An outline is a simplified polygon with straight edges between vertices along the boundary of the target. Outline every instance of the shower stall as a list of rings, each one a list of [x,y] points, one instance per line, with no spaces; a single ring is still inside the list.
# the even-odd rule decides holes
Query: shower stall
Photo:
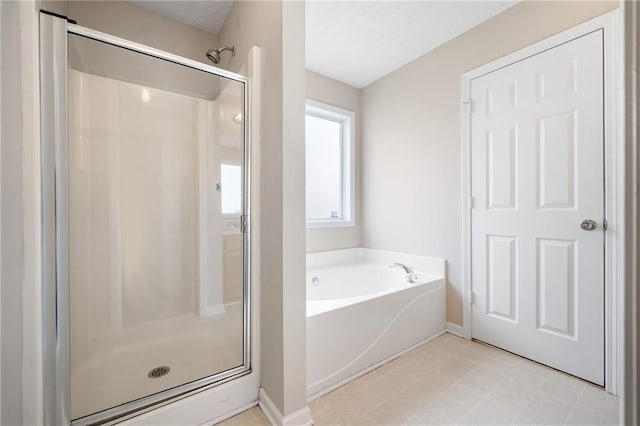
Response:
[[[46,424],[102,424],[119,421],[160,405],[234,379],[251,371],[250,358],[249,196],[248,83],[247,77],[76,25],[64,18],[41,13],[40,26],[43,252],[43,293]]]

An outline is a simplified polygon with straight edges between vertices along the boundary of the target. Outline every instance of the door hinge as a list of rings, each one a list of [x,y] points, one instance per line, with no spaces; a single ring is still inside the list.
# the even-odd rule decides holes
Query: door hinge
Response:
[[[476,209],[477,208],[476,203],[476,197],[470,196],[469,199],[468,206],[470,210]]]
[[[248,216],[246,215],[241,215],[240,219],[241,233],[247,233],[248,231]]]
[[[603,221],[603,230],[606,231],[607,231],[608,227],[608,222],[605,218]]]
[[[469,100],[464,100],[462,101],[465,111],[466,115],[470,116],[472,112],[471,103],[471,101]]]

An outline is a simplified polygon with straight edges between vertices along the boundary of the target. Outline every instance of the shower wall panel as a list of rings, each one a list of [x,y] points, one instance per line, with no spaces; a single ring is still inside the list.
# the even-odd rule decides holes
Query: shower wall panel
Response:
[[[90,321],[78,321],[71,324],[89,323],[93,329],[117,329],[194,312],[198,277],[198,185],[197,166],[199,104],[203,101],[168,92],[70,70],[70,95],[75,98],[70,104],[71,126],[69,134],[70,196],[71,282],[78,285],[70,291],[77,299],[72,306],[86,306]]]
[[[232,96],[225,111],[219,100],[211,101],[69,69],[68,73],[69,107],[69,187],[70,311],[72,415],[76,418],[156,392],[173,385],[237,366],[242,362],[242,334],[241,305],[229,308],[224,303],[242,301],[242,252],[224,247],[222,235],[228,232],[240,236],[237,217],[227,217],[228,231],[220,211],[219,186],[221,161],[242,165],[242,138],[237,126],[225,116],[237,109],[238,96]],[[159,363],[178,370],[177,366],[200,362],[187,368],[184,377],[176,370],[171,379],[156,381],[147,378],[148,371]],[[228,286],[238,289],[233,300],[223,300]],[[132,386],[123,386],[127,381],[117,374],[128,370]],[[186,360],[182,351],[196,348]],[[222,149],[219,141],[223,134],[227,144]],[[162,353],[155,362],[152,352]]]

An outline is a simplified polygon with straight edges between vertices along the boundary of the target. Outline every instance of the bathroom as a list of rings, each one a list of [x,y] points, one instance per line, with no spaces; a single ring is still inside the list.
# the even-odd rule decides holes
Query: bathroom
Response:
[[[0,2],[2,58],[1,153],[1,325],[0,424],[12,425],[67,424],[195,425],[210,424],[637,424],[637,324],[634,306],[636,246],[633,146],[634,78],[636,2],[506,2],[40,1]],[[536,131],[521,115],[513,126],[515,106],[528,113],[527,101],[546,105]],[[547,140],[577,139],[593,148],[581,151],[576,143],[543,144]],[[489,135],[486,150],[472,143],[480,131]],[[543,133],[537,152],[527,135]],[[558,223],[533,215],[534,209],[554,217]],[[537,219],[551,230],[539,233]]]

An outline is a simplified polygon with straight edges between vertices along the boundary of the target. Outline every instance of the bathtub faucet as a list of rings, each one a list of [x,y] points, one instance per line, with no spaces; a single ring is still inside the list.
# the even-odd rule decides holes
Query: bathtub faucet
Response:
[[[389,267],[393,269],[396,268],[401,268],[405,271],[406,275],[407,282],[412,283],[416,283],[418,279],[417,274],[410,267],[400,263],[394,263],[389,266]]]

